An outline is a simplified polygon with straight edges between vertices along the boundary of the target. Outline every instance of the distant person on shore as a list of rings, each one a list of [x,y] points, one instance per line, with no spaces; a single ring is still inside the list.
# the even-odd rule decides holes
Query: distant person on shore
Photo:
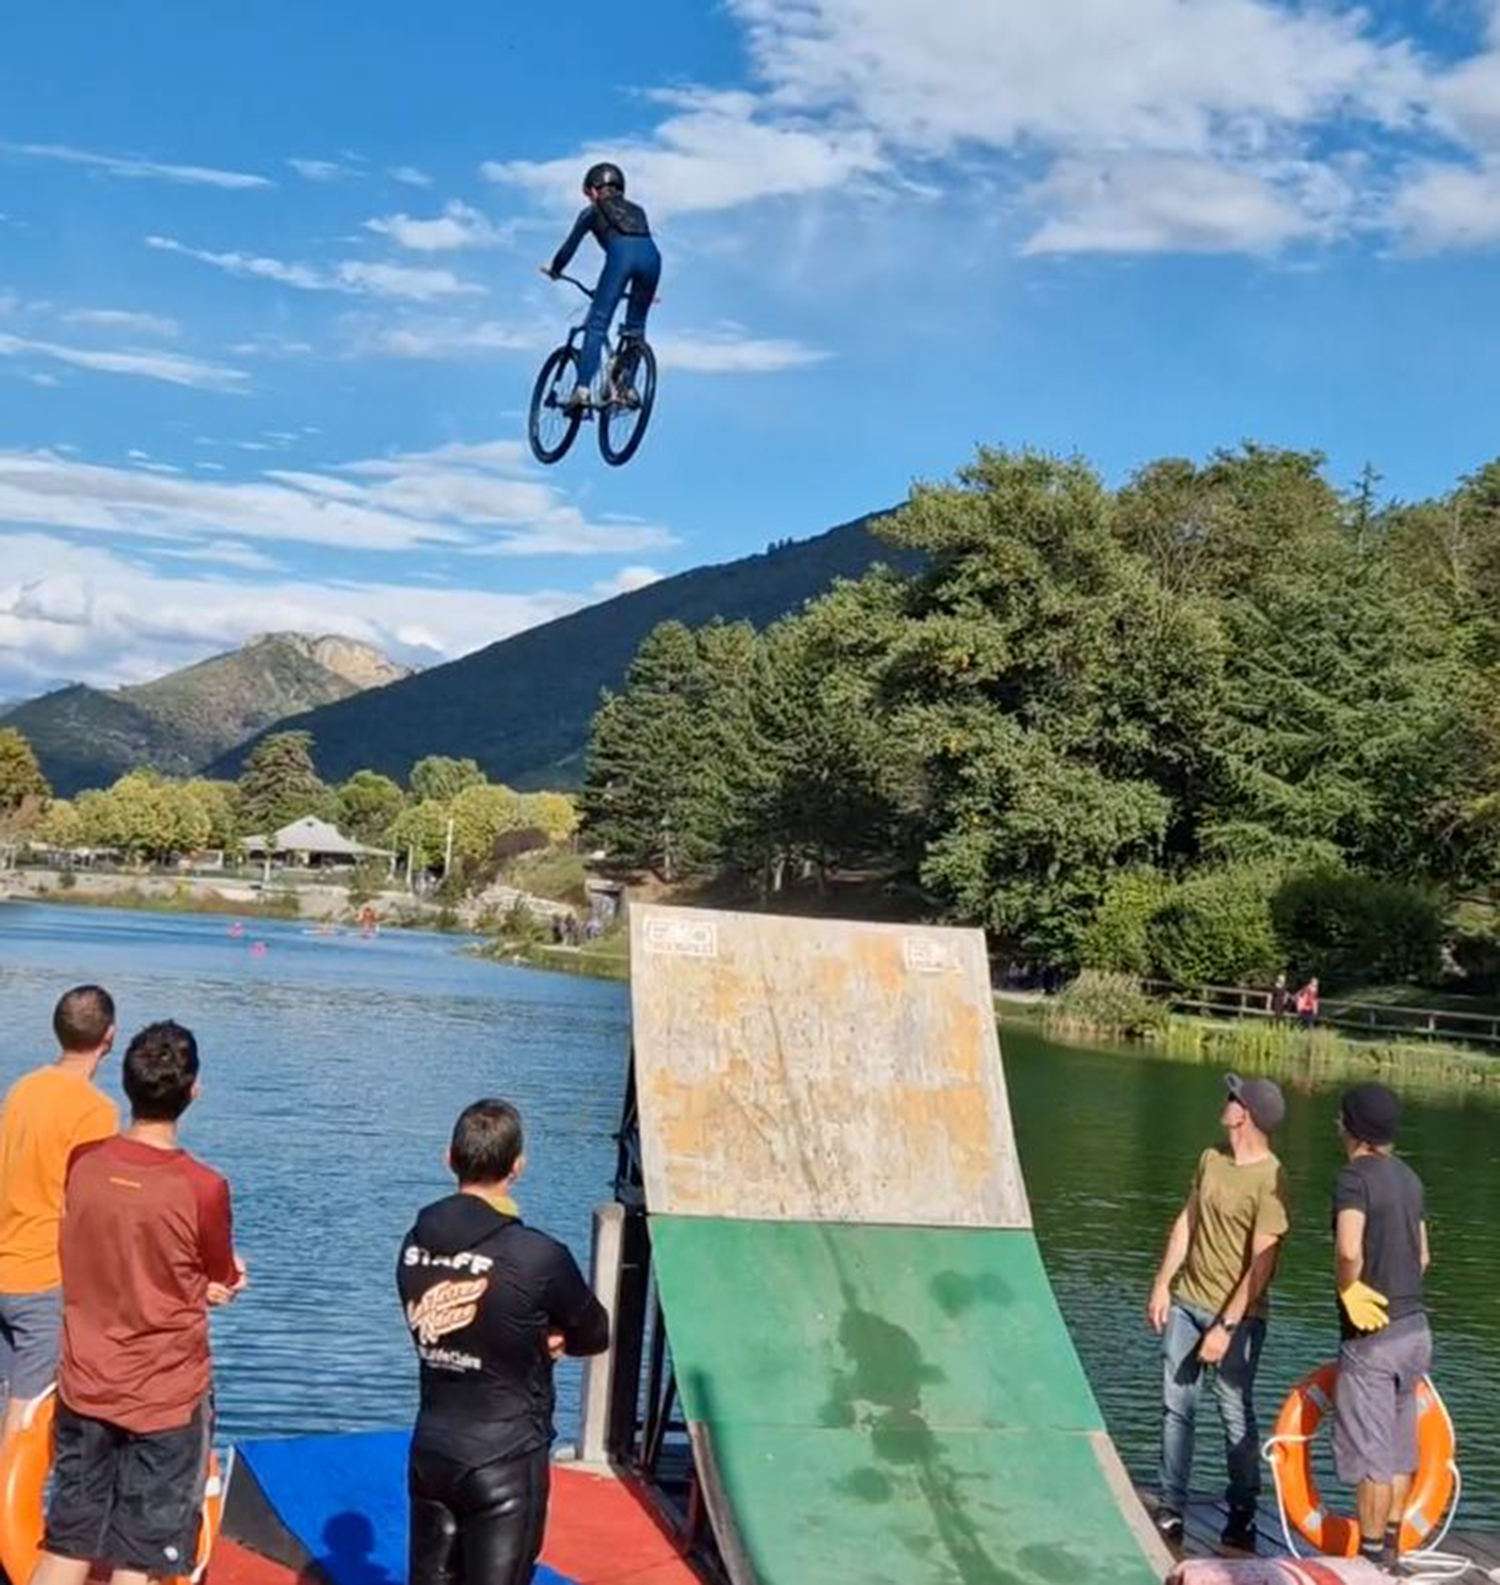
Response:
[[[199,1092],[199,1056],[192,1032],[171,1021],[146,1026],[131,1041],[123,1063],[123,1085],[132,1109],[127,1131],[75,1150],[68,1172],[61,1246],[64,1305],[52,1482],[42,1554],[29,1585],[83,1585],[96,1562],[112,1568],[115,1585],[192,1572],[213,1427],[208,1307],[231,1300],[245,1285],[244,1268],[234,1255],[229,1187],[222,1177],[177,1146],[177,1123]]]
[[[1400,1528],[1418,1458],[1415,1389],[1432,1364],[1432,1341],[1423,1298],[1423,1279],[1430,1260],[1422,1181],[1393,1151],[1401,1116],[1400,1101],[1387,1087],[1374,1082],[1358,1085],[1343,1095],[1337,1124],[1347,1160],[1336,1180],[1333,1199],[1336,1289],[1339,1299],[1341,1331],[1334,1437],[1335,1461],[1340,1480],[1356,1488],[1361,1556],[1387,1567],[1398,1562]]]
[[[423,1208],[401,1248],[396,1282],[420,1362],[420,1403],[409,1463],[410,1535],[409,1585],[451,1585],[460,1578],[484,1585],[529,1585],[541,1548],[547,1512],[554,1403],[553,1367],[556,1357],[600,1353],[609,1345],[609,1319],[565,1245],[524,1225],[511,1194],[525,1167],[521,1115],[504,1100],[485,1099],[470,1105],[457,1119],[447,1155],[458,1191]]]
[[[1275,1082],[1228,1075],[1228,1095],[1220,1119],[1226,1141],[1201,1153],[1186,1202],[1172,1226],[1147,1307],[1147,1319],[1163,1342],[1163,1437],[1158,1528],[1166,1541],[1181,1542],[1189,1493],[1197,1412],[1206,1371],[1211,1371],[1225,1437],[1228,1517],[1221,1539],[1229,1546],[1254,1551],[1256,1511],[1261,1487],[1259,1430],[1254,1403],[1254,1381],[1265,1336],[1269,1286],[1289,1223],[1282,1167],[1269,1142],[1285,1115],[1284,1097]]]
[[[1285,1020],[1292,1002],[1292,994],[1289,988],[1286,973],[1281,971],[1276,977],[1269,999],[1269,1009],[1274,1022],[1279,1024]]]
[[[92,1082],[115,1037],[115,1006],[108,992],[93,984],[68,990],[57,1002],[52,1022],[60,1053],[53,1062],[20,1078],[6,1095],[0,1115],[0,1393],[7,1401],[0,1445],[19,1429],[31,1405],[54,1381],[62,1322],[59,1236],[68,1159],[77,1146],[110,1136],[118,1129],[116,1107]]]
[[[1295,1005],[1301,1027],[1309,1030],[1313,1028],[1318,1018],[1320,1001],[1318,977],[1312,976],[1297,993]]]

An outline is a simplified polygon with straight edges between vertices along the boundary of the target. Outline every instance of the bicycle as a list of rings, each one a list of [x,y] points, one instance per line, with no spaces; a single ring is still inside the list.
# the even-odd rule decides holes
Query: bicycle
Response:
[[[605,462],[616,467],[630,460],[641,444],[654,406],[658,370],[653,350],[645,339],[611,332],[606,341],[600,373],[586,404],[569,404],[577,383],[577,367],[585,326],[573,325],[565,343],[548,355],[538,375],[531,398],[528,429],[531,451],[542,464],[556,464],[570,449],[585,418],[597,416],[599,449]],[[594,291],[571,275],[558,275],[592,300]]]

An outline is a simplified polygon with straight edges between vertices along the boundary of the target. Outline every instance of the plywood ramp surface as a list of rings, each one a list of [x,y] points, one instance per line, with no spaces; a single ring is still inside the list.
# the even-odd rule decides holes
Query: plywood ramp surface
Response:
[[[987,959],[981,932],[642,906],[632,909],[632,994],[636,1073],[648,1204],[654,1213],[802,1221],[1027,1228],[1031,1220],[1016,1155],[994,1020]]]

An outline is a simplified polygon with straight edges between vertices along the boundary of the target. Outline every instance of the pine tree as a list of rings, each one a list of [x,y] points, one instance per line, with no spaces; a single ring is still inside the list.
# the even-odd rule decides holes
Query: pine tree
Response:
[[[324,816],[333,812],[331,793],[318,776],[311,756],[312,734],[301,730],[272,734],[256,745],[247,760],[237,785],[242,822],[245,832],[268,836],[287,824],[309,814]]]

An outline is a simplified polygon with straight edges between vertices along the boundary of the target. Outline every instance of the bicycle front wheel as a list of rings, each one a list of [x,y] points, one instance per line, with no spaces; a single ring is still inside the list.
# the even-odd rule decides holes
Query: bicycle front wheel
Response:
[[[577,354],[573,346],[565,345],[554,350],[543,364],[536,381],[530,403],[528,432],[531,449],[537,460],[545,464],[555,464],[565,455],[576,437],[582,418],[581,410],[565,406],[577,385]]]
[[[601,454],[608,464],[619,466],[631,459],[641,444],[654,407],[657,379],[657,366],[653,351],[646,341],[631,341],[622,346],[613,363],[609,397],[600,413],[598,436]]]

